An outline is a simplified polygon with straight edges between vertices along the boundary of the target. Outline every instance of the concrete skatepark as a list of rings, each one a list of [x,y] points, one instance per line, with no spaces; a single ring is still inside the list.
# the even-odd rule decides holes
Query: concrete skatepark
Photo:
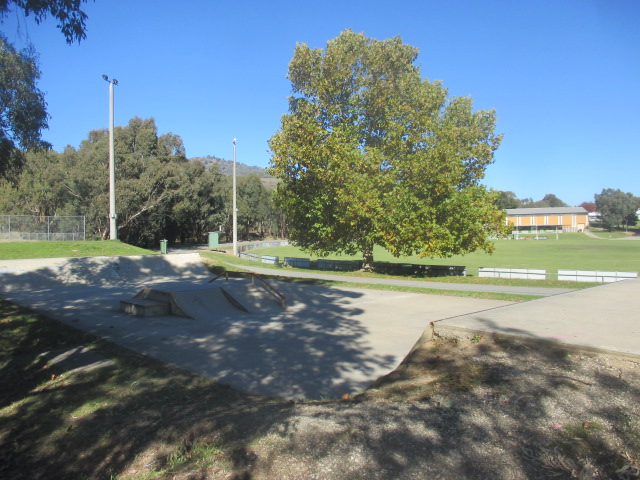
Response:
[[[579,291],[571,291],[520,304],[469,298],[271,281],[267,283],[286,298],[284,309],[279,296],[258,281],[245,278],[216,278],[203,265],[197,253],[159,256],[74,258],[0,261],[0,296],[118,344],[251,393],[293,399],[334,398],[366,389],[375,379],[395,369],[419,339],[426,339],[433,333],[444,336],[469,336],[495,333],[561,343],[576,348],[640,357],[640,315],[639,280],[630,280]],[[137,316],[121,311],[121,302],[129,302],[146,288],[166,292],[179,308],[172,314],[152,312],[149,316]],[[228,300],[231,296],[243,309]]]

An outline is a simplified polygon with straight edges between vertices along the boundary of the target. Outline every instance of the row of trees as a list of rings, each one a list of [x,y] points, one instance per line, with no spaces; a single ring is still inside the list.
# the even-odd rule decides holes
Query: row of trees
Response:
[[[208,168],[201,162],[187,160],[182,140],[179,136],[169,133],[159,135],[154,120],[135,117],[126,126],[115,128],[116,178],[116,200],[119,238],[128,243],[141,246],[155,246],[161,238],[184,242],[205,242],[207,233],[222,226],[224,232],[231,233],[231,179],[221,174],[215,165]],[[0,211],[6,214],[55,215],[84,215],[87,219],[87,231],[90,237],[108,239],[108,129],[90,131],[78,149],[69,146],[61,153],[43,150],[23,153],[22,169],[0,181]],[[285,224],[272,203],[272,193],[265,188],[256,174],[238,178],[238,214],[239,232],[246,236],[255,231],[264,234],[278,234]]]
[[[569,206],[555,195],[553,194],[548,194],[544,196],[542,200],[535,201],[531,198],[519,199],[513,191],[498,191],[498,197],[496,204],[500,209],[531,208],[565,207]]]
[[[68,147],[62,154],[50,151],[50,145],[41,138],[41,131],[47,127],[49,117],[44,96],[37,86],[40,75],[36,53],[32,46],[19,51],[0,33],[0,171],[0,212],[12,214],[52,215],[83,215],[87,217],[87,232],[92,236],[105,239],[108,231],[108,191],[107,130],[91,131],[78,150]],[[170,133],[159,136],[153,119],[144,120],[134,117],[126,127],[116,129],[118,237],[126,242],[143,246],[155,245],[159,239],[203,242],[207,232],[220,226],[226,234],[231,235],[231,182],[218,168],[199,161],[187,161],[181,138]],[[51,16],[55,20],[67,43],[72,44],[86,38],[86,15],[82,7],[83,0],[0,0],[0,22],[10,14],[33,16],[38,24]],[[238,221],[245,236],[256,229],[263,234],[283,234],[286,227],[283,217],[272,205],[271,193],[265,189],[257,175],[248,175],[238,180]]]

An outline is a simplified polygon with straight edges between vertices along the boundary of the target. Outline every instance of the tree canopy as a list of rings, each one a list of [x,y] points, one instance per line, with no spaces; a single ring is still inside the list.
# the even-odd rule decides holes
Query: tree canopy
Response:
[[[115,127],[116,181],[116,202],[118,217],[119,238],[128,243],[140,246],[157,247],[159,239],[168,239],[171,244],[177,241],[203,243],[209,231],[217,230],[219,226],[230,236],[232,223],[231,196],[231,182],[219,172],[217,165],[207,168],[200,160],[187,160],[181,136],[171,133],[159,134],[154,119],[133,117],[126,126]],[[48,149],[24,152],[24,166],[14,179],[0,180],[0,212],[5,214],[45,216],[85,216],[87,238],[107,238],[109,232],[108,157],[108,129],[91,130],[78,149],[68,146],[61,154]],[[271,206],[271,193],[264,188],[259,178],[255,176],[239,179],[240,224],[245,235],[256,230],[268,234],[284,234],[281,228],[282,218]]]
[[[50,144],[42,140],[41,131],[49,126],[44,95],[36,85],[40,77],[35,51],[32,46],[19,52],[8,42],[6,37],[0,33],[0,178],[6,175],[11,169],[16,176],[23,160],[23,151],[42,147],[50,148]],[[86,37],[86,14],[80,7],[85,0],[0,0],[0,23],[13,9],[23,12],[26,17],[32,15],[38,24],[50,15],[58,20],[58,27],[69,44],[80,41]]]
[[[497,196],[479,183],[502,139],[495,132],[495,111],[473,111],[471,97],[450,97],[440,81],[423,80],[415,62],[419,51],[397,38],[380,41],[346,30],[323,49],[311,49],[305,44],[297,44],[288,72],[294,95],[289,100],[289,113],[282,116],[281,127],[269,141],[272,154],[269,173],[282,179],[277,191],[277,202],[284,210],[288,220],[290,237],[306,250],[322,255],[334,252],[352,254],[362,251],[366,268],[373,264],[373,244],[381,245],[396,256],[416,254],[432,257],[467,253],[480,249],[491,252],[494,244],[488,238],[503,231],[504,213],[494,205]]]
[[[514,192],[508,191],[497,191],[498,197],[496,203],[497,206],[502,209],[527,208],[569,207],[569,205],[564,202],[555,195],[553,194],[546,194],[542,200],[536,201],[530,198],[520,199],[517,198]]]
[[[69,44],[80,41],[86,38],[86,21],[88,17],[81,7],[82,3],[86,3],[87,0],[0,0],[0,20],[4,19],[13,7],[23,12],[27,17],[33,15],[37,24],[43,21],[50,15],[57,19],[59,28]]]
[[[11,167],[20,163],[20,152],[16,152],[17,147],[24,150],[51,146],[41,138],[41,130],[48,127],[48,115],[46,111],[46,104],[43,93],[39,90],[36,84],[40,76],[35,54],[32,49],[17,51],[0,33],[0,176],[4,175]]]
[[[600,194],[594,194],[597,212],[601,214],[601,220],[604,227],[610,230],[623,225],[634,225],[638,220],[636,213],[637,209],[640,208],[640,199],[636,197],[631,193],[625,193],[618,189],[605,188]]]

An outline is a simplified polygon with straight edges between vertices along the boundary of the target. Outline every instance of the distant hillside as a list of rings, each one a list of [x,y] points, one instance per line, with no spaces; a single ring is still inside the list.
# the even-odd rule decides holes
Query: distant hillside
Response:
[[[232,175],[233,171],[233,161],[223,159],[213,156],[207,156],[205,157],[195,157],[189,160],[194,161],[200,161],[208,168],[213,165],[217,164],[221,173],[224,175]],[[254,174],[262,178],[274,178],[266,173],[265,169],[255,166],[249,166],[240,162],[236,162],[236,176],[246,176]]]
[[[275,177],[273,177],[266,173],[265,169],[255,166],[250,166],[236,161],[236,175],[239,177],[254,174],[260,177],[261,182],[266,189],[271,190],[275,190],[280,180]],[[227,160],[212,156],[208,156],[204,157],[195,157],[190,159],[190,161],[199,161],[203,163],[207,169],[214,165],[218,165],[220,172],[224,175],[232,176],[233,170],[233,160]]]

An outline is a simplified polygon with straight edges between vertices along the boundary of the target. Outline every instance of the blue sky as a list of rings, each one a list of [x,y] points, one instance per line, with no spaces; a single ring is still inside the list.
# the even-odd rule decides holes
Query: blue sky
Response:
[[[101,79],[103,73],[118,79],[115,94],[115,124],[124,125],[134,116],[155,118],[160,133],[172,132],[182,137],[189,157],[210,155],[232,159],[233,137],[237,138],[237,160],[250,165],[268,166],[268,139],[278,129],[291,91],[286,71],[297,41],[319,49],[347,28],[380,39],[398,36],[421,51],[418,60],[423,78],[441,80],[452,96],[471,95],[476,109],[496,109],[499,132],[504,133],[503,142],[487,172],[485,183],[492,188],[514,191],[518,197],[538,199],[551,192],[572,206],[590,200],[604,188],[617,188],[640,196],[640,0],[376,1],[332,1],[96,0],[84,5],[88,18],[86,40],[69,47],[51,19],[39,26],[20,15],[10,14],[0,26],[3,33],[19,48],[31,41],[40,55],[42,77],[38,87],[45,92],[51,119],[43,135],[59,152],[67,145],[78,146],[90,130],[108,127],[108,84]]]

